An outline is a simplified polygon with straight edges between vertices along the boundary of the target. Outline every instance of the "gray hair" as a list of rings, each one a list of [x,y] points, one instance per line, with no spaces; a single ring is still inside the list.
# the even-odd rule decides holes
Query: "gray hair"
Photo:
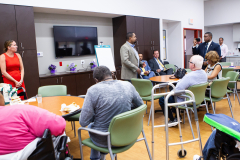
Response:
[[[93,78],[95,78],[99,81],[101,81],[105,79],[107,77],[112,76],[112,74],[108,67],[104,66],[99,66],[95,68],[93,72]]]
[[[192,62],[195,66],[195,68],[201,69],[203,64],[203,57],[199,55],[195,55],[191,57],[191,60]]]

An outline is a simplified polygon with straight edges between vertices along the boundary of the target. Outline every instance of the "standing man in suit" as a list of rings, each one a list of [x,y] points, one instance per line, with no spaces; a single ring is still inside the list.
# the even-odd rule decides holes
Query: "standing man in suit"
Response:
[[[204,40],[205,42],[200,44],[197,48],[193,46],[193,53],[194,55],[198,55],[202,56],[205,60],[203,64],[202,70],[203,69],[205,69],[208,63],[207,62],[205,58],[206,53],[208,53],[210,51],[216,51],[218,54],[220,58],[221,56],[221,51],[220,46],[219,44],[212,41],[212,33],[210,32],[206,32],[204,35]]]
[[[143,79],[148,79],[155,76],[154,72],[152,71],[151,70],[151,69],[148,64],[146,60],[143,60],[143,56],[140,52],[139,54],[139,57],[140,61],[144,62],[146,65],[146,67],[142,67],[140,68],[141,70],[141,74],[139,75],[141,75]]]
[[[171,68],[167,69],[163,64],[163,63],[159,58],[159,52],[158,50],[154,50],[153,52],[153,56],[154,58],[149,60],[149,65],[152,71],[156,73],[156,75],[169,75],[173,74],[173,69]]]
[[[135,33],[131,32],[129,32],[128,34],[127,32],[126,39],[127,39],[126,43],[121,46],[120,51],[121,61],[122,65],[121,74],[121,79],[124,79],[129,80],[132,78],[137,78],[137,74],[141,74],[141,69],[140,71],[139,65],[143,67],[145,67],[145,64],[139,60],[139,58],[138,53],[134,47],[137,39]]]

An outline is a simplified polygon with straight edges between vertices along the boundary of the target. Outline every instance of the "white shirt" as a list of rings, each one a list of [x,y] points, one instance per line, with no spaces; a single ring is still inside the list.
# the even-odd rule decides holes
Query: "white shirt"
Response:
[[[226,44],[222,44],[221,46],[220,44],[221,51],[221,55],[223,59],[227,54],[228,52],[228,48]]]
[[[208,41],[207,51],[209,47],[212,42],[212,39],[209,43]]]

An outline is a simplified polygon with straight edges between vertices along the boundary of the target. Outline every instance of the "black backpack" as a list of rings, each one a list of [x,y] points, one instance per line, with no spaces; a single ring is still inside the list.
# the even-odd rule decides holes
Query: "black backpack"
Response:
[[[170,79],[175,79],[176,78],[180,79],[184,77],[187,71],[186,70],[182,68],[178,68],[174,74],[174,76],[171,76]]]

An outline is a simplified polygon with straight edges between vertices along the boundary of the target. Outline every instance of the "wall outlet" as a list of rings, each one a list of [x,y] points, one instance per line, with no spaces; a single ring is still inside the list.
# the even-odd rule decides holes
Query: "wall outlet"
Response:
[[[37,56],[39,57],[43,57],[43,52],[37,52]]]
[[[85,64],[85,60],[81,60],[81,64]]]

